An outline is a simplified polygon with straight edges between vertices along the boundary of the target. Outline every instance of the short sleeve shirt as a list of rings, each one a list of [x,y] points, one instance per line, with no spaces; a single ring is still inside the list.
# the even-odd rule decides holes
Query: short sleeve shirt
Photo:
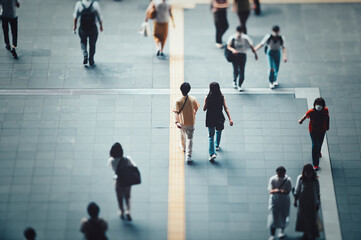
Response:
[[[179,120],[181,124],[186,125],[194,125],[195,123],[195,113],[197,109],[198,111],[199,106],[200,106],[196,98],[188,95],[188,99],[183,109],[179,115]],[[175,112],[179,112],[179,111],[182,107],[184,103],[185,102],[186,96],[184,96],[182,97],[176,101],[173,111]]]
[[[253,45],[253,41],[251,39],[248,35],[242,33],[240,37],[241,38],[237,38],[237,34],[234,34],[230,36],[227,42],[227,45],[231,44],[233,39],[234,39],[234,47],[239,53],[243,53],[246,54],[247,48],[249,48]]]
[[[311,109],[306,113],[306,117],[310,119],[309,126],[309,132],[312,133],[322,133],[326,132],[329,128],[329,112],[327,107],[324,108],[324,109],[319,112],[317,110],[313,109]]]
[[[15,4],[20,1],[14,0],[0,0],[0,4],[2,5],[2,9],[1,14],[2,12],[2,17],[9,18],[16,18],[17,16],[16,12],[16,8]]]
[[[282,38],[282,45],[280,40],[276,42],[272,40],[270,40],[268,44],[267,43],[268,40],[271,36],[271,34],[266,34],[262,40],[261,43],[262,46],[266,44],[268,45],[269,49],[272,50],[280,50],[280,49],[285,47],[285,39],[283,36],[279,36]]]
[[[278,175],[275,175],[270,178],[268,186],[268,191],[272,191],[270,190],[278,188],[281,186],[281,188],[282,189],[286,191],[290,192],[292,187],[291,178],[288,176],[287,175],[283,178],[279,178]],[[281,185],[286,178],[288,179],[286,181],[282,186]]]
[[[156,15],[155,21],[159,23],[165,23],[169,22],[170,14],[169,15],[170,6],[167,2],[159,1],[155,1]]]
[[[84,10],[83,3],[85,7],[88,8],[92,2],[93,1],[87,0],[81,0],[83,1],[78,1],[75,6],[73,16],[74,19],[78,19],[81,15],[81,12]],[[101,12],[100,11],[100,7],[98,1],[94,1],[92,7],[95,12],[96,18],[98,22],[101,22],[102,20]]]

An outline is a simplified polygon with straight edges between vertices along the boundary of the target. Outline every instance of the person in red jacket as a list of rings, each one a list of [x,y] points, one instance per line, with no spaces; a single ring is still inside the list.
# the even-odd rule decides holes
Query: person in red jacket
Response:
[[[329,130],[329,112],[327,107],[323,98],[316,98],[313,105],[315,107],[309,110],[308,110],[306,114],[299,120],[299,124],[302,124],[305,119],[308,118],[310,119],[309,128],[310,135],[312,143],[312,152],[313,166],[316,171],[319,169],[319,158],[322,157],[321,150],[322,145],[326,131]]]

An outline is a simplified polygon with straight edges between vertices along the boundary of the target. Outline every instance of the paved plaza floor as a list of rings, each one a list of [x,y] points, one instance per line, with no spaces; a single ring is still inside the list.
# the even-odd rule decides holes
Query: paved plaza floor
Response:
[[[104,32],[99,34],[94,69],[83,68],[79,37],[71,33],[74,0],[33,0],[23,1],[19,12],[19,29],[18,60],[14,60],[4,48],[0,52],[0,240],[23,239],[22,232],[28,225],[35,228],[39,239],[81,239],[80,219],[86,216],[86,206],[91,201],[97,202],[101,208],[100,216],[109,221],[108,239],[167,239],[168,219],[169,141],[170,137],[169,112],[173,105],[170,101],[170,60],[168,46],[165,59],[157,59],[151,37],[145,38],[137,34],[148,0],[99,0],[104,18]],[[202,107],[209,83],[216,80],[224,91],[234,126],[226,126],[222,136],[221,149],[214,165],[208,162],[208,132],[205,126],[205,113],[200,108],[196,117],[193,160],[194,164],[185,166],[185,234],[187,240],[220,239],[268,239],[269,231],[266,227],[268,199],[267,183],[279,165],[285,166],[293,185],[304,164],[311,162],[311,144],[307,124],[299,125],[297,121],[309,108],[306,98],[298,98],[291,91],[273,95],[267,88],[267,61],[262,48],[257,62],[249,53],[246,68],[245,93],[237,93],[232,90],[232,66],[224,60],[223,51],[214,47],[214,28],[208,4],[199,4],[194,9],[184,9],[184,80],[193,86],[190,94],[196,96]],[[276,4],[262,5],[263,14],[259,16],[251,15],[247,24],[249,34],[256,45],[274,24],[279,24],[286,39],[289,62],[281,64],[279,79],[281,89],[318,88],[330,111],[331,120],[327,138],[342,239],[358,239],[361,234],[361,45],[361,3],[344,4]],[[131,156],[141,171],[143,184],[132,187],[132,223],[119,219],[112,170],[106,165],[111,145],[117,141],[122,144],[126,155]],[[290,223],[286,229],[287,239],[297,239],[303,234],[295,232],[296,209],[291,205]],[[228,15],[230,26],[224,37],[225,41],[238,25],[237,16],[229,10]],[[326,161],[321,159],[321,171]]]

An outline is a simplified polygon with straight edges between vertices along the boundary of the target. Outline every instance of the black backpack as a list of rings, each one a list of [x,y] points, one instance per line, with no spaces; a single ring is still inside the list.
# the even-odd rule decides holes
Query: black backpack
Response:
[[[271,36],[267,39],[265,49],[264,47],[265,54],[267,54],[268,46],[269,45],[271,40],[275,43],[277,43],[279,40],[280,42],[281,47],[283,44],[283,39],[281,35],[276,36],[276,37],[271,34]]]
[[[82,2],[83,9],[81,13],[80,25],[83,30],[87,31],[88,30],[92,30],[95,26],[96,28],[96,18],[95,11],[93,11],[93,5],[94,1],[93,0],[88,8],[87,9],[83,3]]]

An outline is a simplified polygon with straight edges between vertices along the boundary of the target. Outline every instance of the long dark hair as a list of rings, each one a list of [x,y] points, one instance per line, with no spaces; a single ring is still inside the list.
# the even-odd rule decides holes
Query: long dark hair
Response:
[[[318,178],[316,173],[311,164],[308,164],[304,165],[302,172],[302,180],[305,181],[313,181],[317,179]],[[306,171],[307,173],[308,176],[306,176]]]
[[[210,82],[209,88],[209,92],[207,96],[207,100],[208,99],[215,97],[215,98],[220,96],[224,96],[223,95],[221,92],[219,84],[216,82],[212,82],[211,84]]]
[[[118,142],[116,142],[116,144],[115,142],[111,148],[110,152],[110,156],[114,158],[122,158],[123,156],[123,150],[121,144]]]

